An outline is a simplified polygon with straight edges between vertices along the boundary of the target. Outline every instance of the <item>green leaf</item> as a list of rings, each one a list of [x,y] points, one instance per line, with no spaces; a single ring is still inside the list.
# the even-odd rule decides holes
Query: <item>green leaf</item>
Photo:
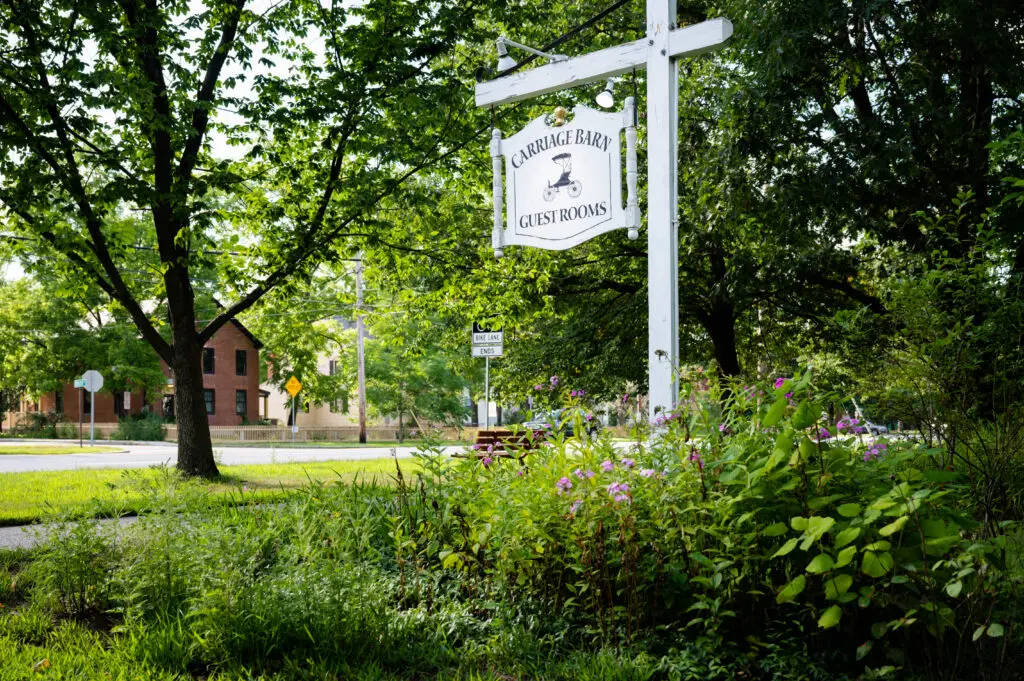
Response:
[[[909,520],[909,516],[902,516],[895,521],[883,527],[879,530],[879,535],[886,537],[890,536],[903,528]]]
[[[782,557],[788,554],[793,551],[796,546],[798,542],[798,538],[791,538],[780,548],[773,554],[772,558]]]
[[[806,571],[815,574],[820,574],[831,570],[834,564],[833,559],[828,555],[824,553],[820,553],[806,566]]]
[[[887,551],[892,547],[891,543],[887,541],[882,540],[880,541],[874,542],[863,547],[867,551],[873,551],[877,552],[882,551]]]
[[[879,578],[883,576],[892,568],[893,564],[892,556],[888,553],[883,553],[879,554],[872,551],[865,551],[862,560],[861,571],[870,576],[875,578]]]
[[[857,548],[853,546],[850,546],[839,552],[836,562],[835,567],[840,568],[845,566],[852,562],[853,558],[857,552]]]
[[[946,585],[945,590],[950,597],[955,598],[959,596],[962,590],[963,586],[962,581],[958,580]]]
[[[778,604],[794,601],[797,596],[805,590],[806,580],[805,575],[799,575],[785,586],[778,594],[776,600]]]
[[[861,532],[861,528],[857,527],[849,527],[839,533],[836,537],[834,545],[837,549],[842,547],[850,543],[859,536]]]
[[[778,398],[769,410],[762,422],[762,425],[766,427],[772,427],[778,424],[788,404],[788,399],[783,396]]]
[[[976,641],[983,635],[986,628],[985,625],[982,625],[977,627],[973,633],[972,637],[972,641]]]
[[[856,660],[860,661],[870,652],[873,646],[873,642],[869,640],[858,646],[856,653]]]
[[[859,515],[862,509],[862,505],[855,503],[846,503],[838,506],[836,510],[841,516],[849,518]]]
[[[998,623],[993,623],[988,626],[987,631],[987,636],[994,638],[1002,637],[1004,634],[1004,628],[1002,624]]]
[[[779,536],[786,533],[788,529],[784,523],[780,522],[776,522],[764,529],[763,534],[768,537],[772,537]]]
[[[827,629],[836,626],[840,621],[842,614],[842,609],[837,605],[833,605],[824,611],[824,612],[818,621],[818,626],[823,629]]]
[[[796,409],[791,420],[793,427],[798,430],[802,430],[813,425],[821,413],[820,407],[816,409],[814,405],[809,400],[803,399]]]
[[[827,600],[837,600],[850,589],[853,583],[853,577],[847,574],[840,574],[825,583],[825,592]]]
[[[799,531],[803,531],[807,529],[808,523],[808,519],[800,516],[796,516],[791,519],[790,524],[793,529]]]

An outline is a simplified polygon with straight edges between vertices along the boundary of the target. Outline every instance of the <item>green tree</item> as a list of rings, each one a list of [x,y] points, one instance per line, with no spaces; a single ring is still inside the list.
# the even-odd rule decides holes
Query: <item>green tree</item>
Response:
[[[472,115],[461,79],[469,79],[459,46],[477,43],[486,5],[374,0],[355,4],[287,2],[256,9],[244,0],[77,2],[12,0],[0,10],[0,122],[0,193],[6,230],[26,238],[33,254],[60,258],[55,265],[90,279],[123,308],[144,339],[173,370],[179,427],[178,468],[188,475],[216,475],[202,391],[201,348],[222,326],[291,276],[308,274],[319,261],[332,258],[352,240],[373,235],[362,219],[382,198],[397,191],[405,179],[451,155]],[[129,214],[145,215],[150,262],[170,322],[167,336],[144,304],[154,293],[134,282],[129,265],[141,243],[116,224]],[[230,302],[210,321],[200,322],[195,301],[211,292]],[[212,266],[220,275],[212,292],[195,275]]]

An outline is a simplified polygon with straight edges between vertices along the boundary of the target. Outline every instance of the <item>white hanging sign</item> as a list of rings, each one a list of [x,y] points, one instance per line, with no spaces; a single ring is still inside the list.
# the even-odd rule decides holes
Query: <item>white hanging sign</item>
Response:
[[[493,248],[500,258],[506,245],[522,245],[554,250],[565,250],[611,230],[628,227],[631,240],[637,238],[640,220],[636,189],[636,158],[635,103],[629,97],[622,112],[601,112],[582,106],[575,108],[570,122],[548,116],[538,117],[516,134],[502,140],[500,130],[493,130],[491,146],[494,200]],[[627,196],[623,204],[621,134],[625,129]],[[502,219],[503,193],[507,210],[507,228]],[[502,164],[507,178],[503,188]]]

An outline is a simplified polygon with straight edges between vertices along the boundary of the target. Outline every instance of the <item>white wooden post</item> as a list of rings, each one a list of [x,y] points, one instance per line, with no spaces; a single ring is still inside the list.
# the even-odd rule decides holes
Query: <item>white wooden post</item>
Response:
[[[647,59],[648,189],[648,226],[649,394],[649,416],[653,424],[657,414],[670,412],[675,406],[678,392],[676,376],[678,364],[678,227],[677,222],[678,72],[676,62],[669,53],[669,34],[676,17],[676,0],[647,0],[647,35],[651,44]]]
[[[647,68],[648,209],[649,415],[652,421],[675,408],[678,394],[677,372],[679,363],[678,314],[678,59],[718,49],[727,43],[733,34],[732,24],[725,18],[713,19],[683,28],[675,28],[676,0],[646,0],[647,36],[642,39],[477,84],[475,92],[477,106],[488,107],[524,100],[543,94],[602,80],[638,69]],[[494,171],[495,216],[493,238],[495,254],[500,257],[504,248],[501,212],[502,190],[500,156],[502,148],[501,132],[492,132],[491,149]],[[627,166],[627,186],[635,188],[636,168]],[[636,135],[627,128],[627,146]],[[627,208],[633,215],[637,209],[631,201]],[[626,111],[632,108],[633,102],[627,100]],[[635,239],[632,227],[628,236]]]

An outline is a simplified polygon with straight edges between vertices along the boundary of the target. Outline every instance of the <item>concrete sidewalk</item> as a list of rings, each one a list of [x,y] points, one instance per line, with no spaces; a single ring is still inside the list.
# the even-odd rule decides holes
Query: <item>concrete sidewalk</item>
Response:
[[[55,455],[0,455],[0,473],[108,468],[123,469],[175,464],[177,455],[176,443],[159,442],[133,443],[110,442],[127,449],[123,452]],[[399,458],[409,457],[417,448],[408,446],[391,448],[381,447],[347,447],[343,448],[313,447],[308,448],[287,446],[221,447],[214,446],[214,453],[220,465],[232,465],[355,460],[361,460],[390,457],[393,448]],[[69,445],[67,440],[18,440],[25,443]],[[464,447],[450,446],[442,449],[447,454],[459,452]]]

